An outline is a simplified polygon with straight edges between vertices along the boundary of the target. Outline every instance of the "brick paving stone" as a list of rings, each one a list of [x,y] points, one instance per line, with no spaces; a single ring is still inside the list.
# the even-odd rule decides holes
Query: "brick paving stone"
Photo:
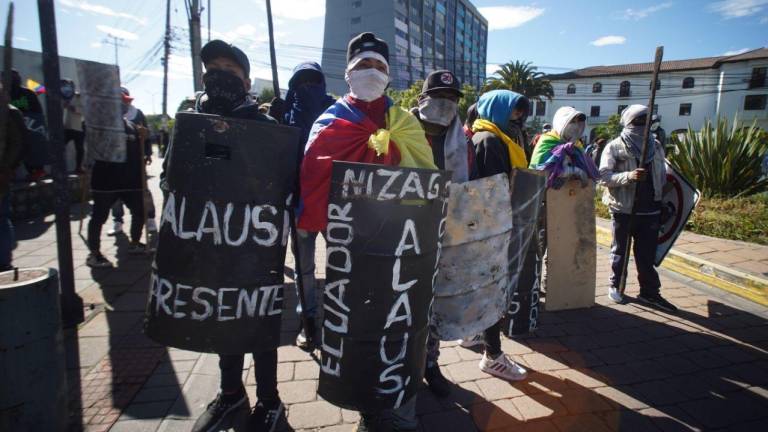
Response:
[[[482,393],[486,400],[491,401],[510,398],[524,395],[523,391],[519,389],[509,382],[493,377],[481,379],[474,382]]]
[[[526,365],[535,370],[542,371],[552,371],[569,368],[568,366],[562,362],[558,354],[550,354],[546,355],[538,353],[523,354],[522,359]]]
[[[450,374],[454,382],[458,383],[466,381],[472,381],[487,377],[488,375],[480,370],[478,365],[478,361],[475,360],[471,361],[466,361],[449,365],[445,368]]]
[[[597,415],[587,413],[578,415],[561,417],[553,419],[553,422],[560,431],[565,432],[607,432],[611,431],[607,424]]]
[[[452,347],[443,347],[442,341],[441,344],[440,355],[438,359],[438,365],[443,366],[450,364],[460,362],[461,358],[459,354],[457,349]]]
[[[582,388],[578,389],[570,389],[563,392],[560,398],[560,402],[564,405],[570,414],[579,414],[606,411],[611,411],[614,407],[610,404],[599,394],[589,389]]]
[[[551,418],[562,416],[567,414],[567,410],[558,397],[545,393],[538,393],[540,394],[529,395],[513,398],[511,400],[517,409],[526,421],[534,419]]]
[[[337,425],[326,427],[319,429],[319,432],[352,432],[356,431],[356,425],[344,424],[340,425]]]
[[[585,388],[596,388],[606,386],[606,378],[588,369],[576,368],[559,370],[554,373],[570,387]]]
[[[291,381],[278,383],[278,390],[282,401],[287,404],[292,404],[312,401],[317,398],[317,380],[305,380],[301,381]]]
[[[639,411],[639,413],[651,419],[656,427],[664,432],[691,431],[698,431],[703,430],[697,424],[695,420],[679,407],[669,406],[661,408],[647,408]]]
[[[525,422],[521,414],[510,400],[501,400],[494,403],[488,402],[483,402],[474,405],[468,410],[474,423],[478,430],[482,431],[505,430],[517,430],[517,426]]]
[[[314,361],[306,361],[304,362],[299,362],[293,363],[294,372],[293,375],[294,375],[292,379],[297,380],[317,379],[319,375],[320,368],[318,364]]]
[[[342,417],[342,421],[345,423],[356,423],[360,420],[360,416],[359,412],[345,409],[341,409]]]
[[[459,383],[453,387],[450,394],[443,398],[439,398],[438,401],[446,408],[469,407],[484,400],[480,389],[474,381],[469,381],[465,382]]]
[[[340,408],[336,407],[325,401],[316,401],[291,405],[288,411],[288,416],[289,424],[295,428],[318,428],[320,427],[334,425],[340,422],[342,418]]]

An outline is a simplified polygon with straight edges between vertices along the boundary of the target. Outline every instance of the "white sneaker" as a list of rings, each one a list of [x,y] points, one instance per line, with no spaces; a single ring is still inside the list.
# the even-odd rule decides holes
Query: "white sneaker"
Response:
[[[617,288],[609,287],[608,294],[609,298],[614,302],[619,304],[623,303],[623,297],[621,293],[619,292]]]
[[[112,229],[106,234],[109,236],[114,236],[118,234],[123,232],[123,223],[121,222],[115,222]]]
[[[156,223],[154,219],[148,219],[147,222],[147,231],[150,232],[157,232],[157,227]]]
[[[484,372],[509,381],[517,381],[524,380],[527,376],[527,370],[514,362],[504,353],[500,354],[496,359],[492,359],[485,353],[479,364],[479,368]]]
[[[484,344],[484,335],[481,333],[475,335],[468,339],[461,339],[458,341],[461,347],[470,348],[475,346]]]

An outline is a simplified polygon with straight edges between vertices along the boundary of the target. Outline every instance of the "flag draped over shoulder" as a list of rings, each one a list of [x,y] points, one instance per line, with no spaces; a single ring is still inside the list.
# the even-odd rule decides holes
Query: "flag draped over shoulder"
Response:
[[[340,161],[368,163],[415,168],[437,169],[434,163],[431,149],[417,119],[405,110],[392,104],[391,100],[387,99],[386,127],[382,129],[361,111],[353,106],[342,97],[328,108],[314,123],[306,147],[300,175],[301,199],[299,213],[298,228],[310,231],[323,231],[327,223],[327,210],[332,164],[333,160]]]

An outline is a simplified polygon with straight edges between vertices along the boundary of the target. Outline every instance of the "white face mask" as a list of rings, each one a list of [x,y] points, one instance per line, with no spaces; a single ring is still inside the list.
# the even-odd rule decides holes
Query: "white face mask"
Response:
[[[453,120],[457,113],[458,103],[449,99],[426,97],[419,102],[419,112],[421,119],[429,123],[447,127]]]
[[[582,122],[577,122],[575,123],[569,123],[563,130],[561,134],[563,141],[569,142],[573,142],[581,137],[583,133],[586,125]]]
[[[357,99],[369,102],[377,99],[383,95],[386,88],[389,83],[389,76],[386,74],[374,68],[349,71],[345,74],[345,79],[349,86],[351,95]]]

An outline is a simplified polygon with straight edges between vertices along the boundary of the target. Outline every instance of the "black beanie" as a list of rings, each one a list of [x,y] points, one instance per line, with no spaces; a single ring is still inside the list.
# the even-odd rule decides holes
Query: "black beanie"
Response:
[[[366,33],[362,33],[350,40],[347,50],[347,64],[351,61],[353,57],[364,51],[373,51],[383,56],[389,64],[389,51],[387,43],[383,40],[377,38],[373,33],[367,32]]]

